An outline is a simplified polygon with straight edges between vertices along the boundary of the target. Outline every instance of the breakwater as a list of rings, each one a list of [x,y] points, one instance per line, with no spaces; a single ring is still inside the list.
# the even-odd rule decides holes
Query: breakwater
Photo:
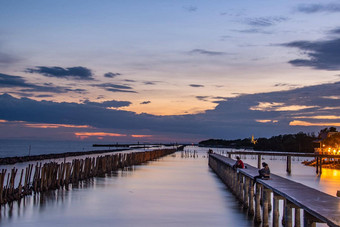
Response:
[[[284,226],[315,226],[316,222],[326,223],[330,226],[340,226],[340,213],[339,211],[340,203],[339,199],[301,184],[273,174],[271,174],[270,180],[258,180],[254,183],[254,178],[258,173],[258,169],[246,164],[247,168],[234,170],[232,167],[235,162],[235,160],[217,154],[213,154],[209,156],[209,165],[220,178],[228,187],[231,191],[239,200],[243,207],[256,223],[262,223],[262,226],[269,226],[269,222],[273,226],[279,226],[280,218]],[[280,201],[283,201],[283,205],[280,210]],[[268,219],[272,216],[272,220]],[[303,215],[301,218],[301,212]]]
[[[64,162],[60,163],[54,162],[30,164],[18,173],[18,169],[14,167],[7,173],[7,169],[2,169],[0,173],[0,204],[5,204],[22,198],[33,193],[39,193],[51,190],[60,189],[64,188],[69,189],[69,184],[76,184],[83,180],[99,176],[104,176],[106,173],[127,167],[140,164],[174,153],[177,149],[159,149],[161,150],[156,150],[140,152],[122,153],[100,156],[91,158],[75,159],[70,162]]]
[[[0,165],[6,165],[24,162],[35,161],[50,159],[64,158],[84,155],[97,154],[113,152],[116,152],[128,150],[130,149],[128,148],[124,149],[106,150],[98,150],[86,151],[72,152],[58,153],[48,154],[20,156],[19,156],[0,158]]]

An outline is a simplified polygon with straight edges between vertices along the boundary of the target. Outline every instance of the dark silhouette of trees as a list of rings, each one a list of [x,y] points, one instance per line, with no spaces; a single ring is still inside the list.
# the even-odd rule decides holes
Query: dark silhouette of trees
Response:
[[[241,148],[253,148],[254,150],[269,151],[297,152],[306,152],[310,153],[314,152],[314,147],[319,146],[313,142],[318,138],[313,134],[308,134],[300,132],[296,134],[289,134],[274,136],[268,139],[266,138],[258,138],[255,144],[251,143],[251,139],[249,138],[241,140],[242,139],[235,140],[211,139],[199,142],[199,146],[214,147],[218,147]]]

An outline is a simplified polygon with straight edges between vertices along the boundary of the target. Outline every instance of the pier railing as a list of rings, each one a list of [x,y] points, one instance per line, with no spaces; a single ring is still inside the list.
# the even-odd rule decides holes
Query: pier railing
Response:
[[[258,173],[258,169],[246,164],[247,168],[243,169],[232,169],[235,160],[216,154],[209,154],[209,165],[239,200],[250,216],[254,217],[254,222],[258,223],[262,222],[262,226],[269,226],[269,215],[272,209],[272,226],[279,226],[280,212],[279,201],[283,199],[283,207],[282,222],[285,227],[298,226],[311,226],[315,226],[317,222],[326,223],[330,226],[340,226],[340,199],[329,195],[304,185],[273,174],[272,173],[269,180],[264,180],[258,179],[254,183],[254,178]],[[303,223],[301,220],[301,211],[303,211]]]
[[[30,164],[25,168],[21,170],[19,180],[16,180],[18,169],[14,167],[7,174],[7,169],[2,169],[0,172],[0,205],[8,203],[33,193],[40,193],[45,191],[65,188],[68,189],[70,184],[76,184],[83,180],[99,176],[104,176],[106,173],[127,167],[144,163],[175,152],[177,149],[163,149],[159,150],[156,150],[140,152],[122,153],[95,157],[91,158],[89,157],[82,159],[73,159],[72,162],[61,162],[63,163],[51,162],[45,163],[37,162],[36,165]]]

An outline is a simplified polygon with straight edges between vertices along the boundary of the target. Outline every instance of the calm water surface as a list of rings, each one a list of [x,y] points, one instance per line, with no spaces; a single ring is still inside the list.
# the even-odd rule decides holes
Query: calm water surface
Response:
[[[136,166],[127,170],[115,172],[105,177],[88,180],[68,191],[62,190],[46,193],[41,196],[30,196],[23,199],[20,203],[16,202],[11,205],[3,206],[1,210],[0,226],[138,226],[254,226],[252,220],[248,218],[235,198],[208,167],[208,160],[206,156],[207,148],[187,147],[186,151],[191,151],[191,155],[183,157],[180,152],[145,165]],[[292,174],[288,175],[285,171],[285,159],[265,156],[263,160],[269,163],[272,172],[333,195],[338,191],[340,174],[338,170],[323,169],[322,177],[316,176],[314,168],[301,165],[302,158],[294,158],[292,165]],[[242,156],[244,162],[257,166],[257,160],[253,156]],[[217,153],[225,153],[228,149],[213,149]],[[192,151],[198,151],[197,155],[193,158]]]
[[[241,212],[239,205],[232,194],[227,191],[225,187],[209,168],[204,153],[200,153],[196,158],[190,157],[182,158],[180,152],[154,162],[150,162],[146,165],[137,166],[127,171],[119,171],[103,178],[96,178],[68,191],[62,190],[48,193],[43,196],[34,198],[34,196],[28,197],[19,204],[17,202],[10,206],[2,207],[0,226],[137,226],[252,226],[252,221],[247,219],[246,215]]]

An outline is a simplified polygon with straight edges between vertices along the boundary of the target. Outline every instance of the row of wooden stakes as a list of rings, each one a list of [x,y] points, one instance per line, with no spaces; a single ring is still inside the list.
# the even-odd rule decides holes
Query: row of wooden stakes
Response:
[[[0,175],[0,204],[5,204],[13,201],[18,200],[27,195],[31,195],[32,192],[36,193],[63,188],[68,189],[70,184],[76,184],[80,181],[94,177],[101,176],[116,170],[150,161],[175,152],[175,149],[163,149],[159,150],[156,150],[140,152],[122,153],[93,157],[94,158],[87,157],[84,159],[73,159],[72,163],[68,162],[56,163],[58,162],[36,163],[36,165],[30,164],[25,168],[21,170],[20,178],[18,182],[16,180],[18,169],[14,167],[7,174],[7,169],[2,169]]]

